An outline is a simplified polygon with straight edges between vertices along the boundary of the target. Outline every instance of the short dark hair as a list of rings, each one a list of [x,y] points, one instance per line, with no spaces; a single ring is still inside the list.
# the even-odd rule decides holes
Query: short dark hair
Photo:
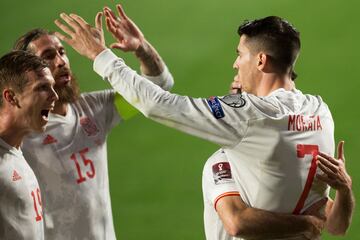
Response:
[[[13,51],[6,54],[0,58],[0,90],[1,94],[5,87],[11,87],[15,91],[21,93],[24,89],[29,80],[27,77],[26,72],[32,71],[39,72],[48,67],[47,63],[39,57],[31,53],[26,51]],[[0,97],[0,107],[3,104],[2,97]]]
[[[255,49],[258,51],[263,51],[270,56],[273,64],[280,73],[286,73],[290,68],[291,79],[296,78],[296,74],[293,70],[293,66],[300,50],[300,34],[288,21],[276,16],[270,16],[265,18],[249,21],[245,21],[238,29],[238,33],[240,36],[245,35],[249,41],[253,41],[256,45]]]
[[[54,35],[54,32],[46,30],[46,29],[37,28],[32,30],[31,30],[26,33],[16,40],[15,44],[14,45],[13,50],[31,51],[30,47],[29,46],[31,42],[36,40],[42,36],[47,35]]]

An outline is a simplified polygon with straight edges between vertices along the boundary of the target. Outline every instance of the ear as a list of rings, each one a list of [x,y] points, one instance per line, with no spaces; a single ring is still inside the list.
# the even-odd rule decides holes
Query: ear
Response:
[[[261,52],[257,55],[257,67],[259,71],[261,71],[265,72],[265,71],[268,67],[268,61],[269,61],[268,57],[265,53]]]
[[[19,106],[17,97],[15,96],[15,92],[13,90],[9,89],[4,89],[3,92],[2,96],[4,101],[4,102],[8,102],[10,104],[15,106]]]

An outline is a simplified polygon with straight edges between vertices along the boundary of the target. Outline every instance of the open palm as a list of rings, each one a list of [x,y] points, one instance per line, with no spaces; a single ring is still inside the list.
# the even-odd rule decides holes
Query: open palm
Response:
[[[117,41],[117,42],[110,45],[110,47],[120,49],[124,51],[136,51],[144,40],[144,37],[142,33],[133,21],[129,18],[126,15],[120,4],[116,5],[120,17],[116,17],[112,10],[107,7],[104,8],[104,12],[106,21],[106,25],[107,29]]]

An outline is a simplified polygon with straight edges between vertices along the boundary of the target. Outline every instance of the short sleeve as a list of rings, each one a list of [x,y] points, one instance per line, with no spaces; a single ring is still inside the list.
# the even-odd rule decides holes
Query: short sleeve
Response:
[[[221,148],[211,156],[207,161],[204,167],[203,174],[203,184],[204,198],[211,203],[216,210],[216,205],[218,201],[223,197],[228,196],[239,196],[239,193],[232,175],[231,167],[227,159],[225,154]]]
[[[91,111],[94,118],[98,120],[99,123],[104,124],[104,129],[108,131],[118,124],[122,119],[117,110],[114,102],[115,100],[115,92],[112,90],[104,90],[98,91],[83,94],[84,99]]]

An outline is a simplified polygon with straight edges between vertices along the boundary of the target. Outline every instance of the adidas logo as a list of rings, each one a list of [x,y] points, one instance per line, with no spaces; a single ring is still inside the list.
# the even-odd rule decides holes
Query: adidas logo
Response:
[[[55,143],[57,142],[57,139],[56,139],[52,136],[48,134],[44,139],[43,141],[43,145],[45,145]]]
[[[18,173],[15,169],[13,172],[12,181],[17,181],[23,178],[18,174]]]

